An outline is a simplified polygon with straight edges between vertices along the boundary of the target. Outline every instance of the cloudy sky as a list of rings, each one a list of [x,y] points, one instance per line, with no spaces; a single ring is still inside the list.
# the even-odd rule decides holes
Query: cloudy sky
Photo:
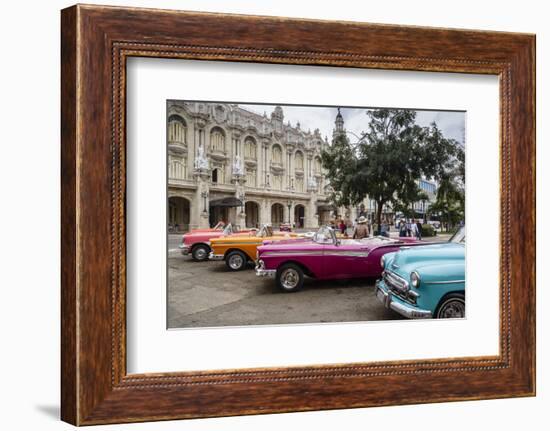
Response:
[[[300,106],[282,105],[285,125],[289,120],[294,127],[298,121],[302,130],[313,130],[318,127],[322,137],[327,136],[330,142],[337,112],[337,107],[320,107]],[[447,137],[454,139],[465,145],[465,112],[447,111],[433,111],[423,110],[417,112],[416,122],[422,126],[427,126],[434,121]],[[367,130],[368,120],[365,108],[341,108],[346,130],[360,136],[362,132]],[[262,115],[265,111],[269,117],[275,105],[239,104],[243,108]],[[353,142],[354,137],[350,134],[349,138]]]

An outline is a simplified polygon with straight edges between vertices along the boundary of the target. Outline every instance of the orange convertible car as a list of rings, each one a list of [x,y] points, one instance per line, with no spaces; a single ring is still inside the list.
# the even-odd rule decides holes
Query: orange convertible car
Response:
[[[256,251],[258,246],[262,245],[263,241],[270,240],[284,240],[305,238],[308,234],[300,234],[288,232],[274,232],[271,226],[264,225],[261,229],[256,232],[252,232],[248,235],[233,235],[211,239],[210,246],[212,250],[209,256],[210,260],[224,260],[228,268],[233,271],[238,271],[244,269],[249,261],[254,261],[256,257]]]

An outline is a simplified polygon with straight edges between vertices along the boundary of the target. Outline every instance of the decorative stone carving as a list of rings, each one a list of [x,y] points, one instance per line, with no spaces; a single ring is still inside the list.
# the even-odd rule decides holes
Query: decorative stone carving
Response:
[[[233,165],[233,175],[237,175],[241,176],[245,174],[243,164],[240,156],[238,154],[235,158]]]
[[[214,114],[215,118],[218,123],[221,123],[226,120],[226,112],[223,106],[221,105],[217,105],[214,110]]]
[[[308,192],[317,191],[317,181],[315,177],[314,176],[310,176],[308,180]]]
[[[196,158],[195,157],[195,162],[194,164],[195,170],[200,171],[208,171],[209,169],[209,162],[206,156],[205,155],[203,146],[199,146]]]

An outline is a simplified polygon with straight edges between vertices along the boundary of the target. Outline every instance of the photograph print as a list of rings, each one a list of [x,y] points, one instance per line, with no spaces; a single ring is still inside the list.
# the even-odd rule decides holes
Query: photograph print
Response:
[[[408,319],[466,318],[465,279],[465,111],[364,107],[250,104],[240,102],[168,100],[166,113],[167,161],[167,325],[169,329],[208,327],[355,322]]]

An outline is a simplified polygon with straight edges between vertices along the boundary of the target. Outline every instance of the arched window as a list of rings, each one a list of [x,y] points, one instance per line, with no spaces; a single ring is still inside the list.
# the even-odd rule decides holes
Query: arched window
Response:
[[[303,170],[304,168],[304,158],[302,152],[298,151],[295,155],[295,169],[299,170]]]
[[[187,159],[185,158],[171,158],[169,168],[169,177],[175,179],[185,179],[187,175],[186,163]]]
[[[187,126],[184,119],[178,115],[170,115],[168,121],[168,141],[171,142],[178,142],[176,143],[186,144],[186,138]]]
[[[272,149],[272,162],[275,163],[282,164],[282,150],[280,146],[278,145],[274,145]]]
[[[244,157],[247,158],[252,159],[256,159],[256,144],[255,140],[251,137],[247,137],[245,140],[244,145]]]
[[[214,169],[211,172],[211,182],[214,184],[224,184],[224,169],[219,167]]]
[[[321,174],[322,163],[320,158],[319,157],[315,157],[314,170],[315,174]]]
[[[217,127],[211,130],[210,135],[210,145],[211,151],[216,151],[225,152],[225,135],[222,129],[221,129]]]

